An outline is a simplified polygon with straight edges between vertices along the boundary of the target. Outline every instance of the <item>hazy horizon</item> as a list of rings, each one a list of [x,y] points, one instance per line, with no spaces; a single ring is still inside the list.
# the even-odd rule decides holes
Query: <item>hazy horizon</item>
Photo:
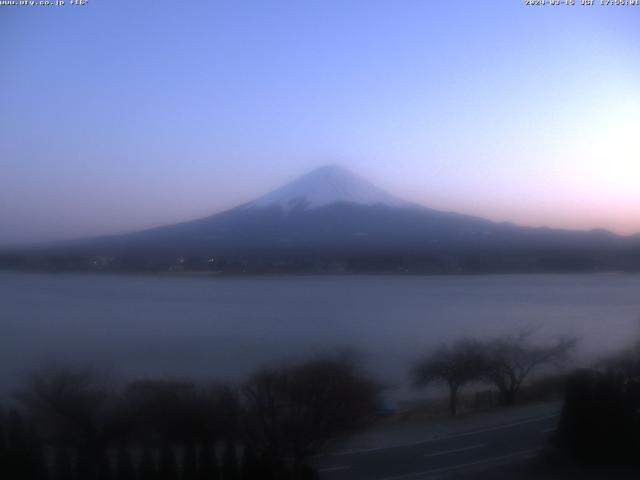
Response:
[[[575,7],[535,8],[511,1],[428,4],[414,0],[401,2],[216,2],[191,2],[183,8],[167,2],[91,2],[80,8],[5,8],[0,11],[0,39],[8,46],[2,61],[0,140],[0,246],[122,233],[204,217],[252,200],[324,163],[342,164],[395,196],[430,207],[524,225],[584,230],[603,228],[622,234],[640,233],[640,161],[640,137],[635,133],[640,119],[640,32],[637,28],[639,8]]]
[[[0,246],[13,247],[36,245],[42,243],[72,240],[78,240],[84,238],[90,238],[93,236],[87,236],[83,237],[74,237],[54,239],[39,241],[26,242],[3,245],[0,242]],[[282,187],[289,185],[289,182],[284,182],[279,185],[265,192],[260,193],[255,196],[230,207],[231,209],[248,203],[252,203],[252,201],[264,197],[268,198],[270,194]],[[141,228],[136,228],[128,230],[108,232],[107,233],[94,235],[96,237],[131,233],[157,227],[165,226],[169,223],[163,223],[161,224],[148,226]],[[196,217],[177,220],[175,223],[187,222],[200,219],[208,215],[213,215],[224,212],[229,209],[225,208],[224,209]],[[310,171],[307,174],[323,167],[333,167],[346,168],[339,164],[324,164],[314,168]],[[586,231],[599,230],[603,228],[597,227],[589,229],[581,229],[579,228],[573,229],[578,231],[582,230]],[[289,179],[292,183],[306,175],[306,174]],[[408,200],[409,202],[426,207],[431,207],[428,205],[423,205],[416,201],[412,202]],[[628,236],[640,235],[640,232],[631,232]],[[347,168],[346,169],[357,176],[361,176],[357,174],[359,173]],[[536,227],[547,227],[547,225],[528,225]],[[527,226],[516,222],[510,222],[518,225]],[[453,212],[463,214],[466,212]],[[386,192],[392,195],[394,192]],[[559,229],[563,229],[563,227],[555,227]],[[401,197],[400,200],[407,200]],[[501,220],[492,219],[498,222]],[[365,182],[368,179],[364,178]],[[626,234],[622,233],[623,237]]]

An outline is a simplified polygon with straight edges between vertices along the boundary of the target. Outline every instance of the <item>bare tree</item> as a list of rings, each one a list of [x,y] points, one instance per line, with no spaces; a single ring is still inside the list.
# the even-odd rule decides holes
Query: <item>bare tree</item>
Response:
[[[361,373],[353,362],[339,358],[320,358],[286,368],[264,370],[253,376],[245,385],[242,391],[245,424],[245,441],[267,469],[281,469],[292,462],[294,470],[301,467],[305,458],[317,452],[331,439],[337,435],[350,431],[372,412],[375,406],[378,390],[377,385]]]
[[[570,337],[559,337],[551,343],[546,345],[535,344],[531,341],[535,330],[529,329],[516,335],[506,335],[488,343],[486,350],[486,371],[483,376],[498,388],[502,402],[506,405],[511,405],[515,403],[516,397],[525,379],[535,370],[546,365],[559,365],[566,360],[570,353],[577,343],[577,339]]]
[[[220,384],[201,388],[190,382],[167,380],[145,380],[131,383],[126,387],[122,403],[122,419],[129,429],[133,429],[140,440],[154,444],[160,440],[184,444],[224,440],[235,435],[237,416],[237,400],[235,392],[228,386]]]
[[[102,376],[91,370],[79,368],[56,368],[37,373],[30,376],[27,383],[17,396],[44,435],[62,448],[66,446],[74,449],[77,453],[79,473],[86,479],[94,478],[98,473],[98,468],[102,461],[105,450],[111,439],[111,427],[112,399],[110,391]]]
[[[457,403],[458,393],[461,387],[468,383],[481,379],[486,369],[484,346],[478,341],[467,339],[455,341],[452,345],[444,345],[415,364],[413,371],[414,382],[418,386],[425,386],[434,382],[444,383],[449,388],[449,411],[451,416],[455,416],[457,412]]]

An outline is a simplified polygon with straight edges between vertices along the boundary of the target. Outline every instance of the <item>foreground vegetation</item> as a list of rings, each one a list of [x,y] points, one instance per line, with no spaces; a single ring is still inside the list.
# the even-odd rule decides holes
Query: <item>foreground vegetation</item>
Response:
[[[17,396],[18,407],[0,415],[0,477],[15,480],[87,480],[96,479],[181,480],[298,479],[315,478],[315,471],[304,462],[333,438],[355,428],[375,410],[378,387],[346,359],[321,358],[285,368],[261,370],[236,389],[225,386],[198,387],[190,383],[162,381],[135,382],[120,390],[111,388],[96,375],[86,371],[72,370],[57,371],[32,375]]]
[[[55,369],[30,375],[15,396],[11,408],[0,408],[0,479],[23,480],[299,480],[318,478],[308,461],[337,438],[361,428],[378,413],[381,387],[346,357],[329,356],[283,367],[259,370],[239,386],[217,385],[204,386],[182,381],[143,380],[117,388],[93,371],[78,369]],[[576,371],[567,377],[565,399],[559,427],[543,458],[543,474],[554,479],[563,474],[583,476],[593,469],[630,469],[634,473],[640,466],[640,345],[598,363],[592,369]],[[486,341],[460,340],[434,350],[415,363],[411,372],[417,385],[443,382],[449,389],[449,414],[456,415],[459,390],[473,381],[492,385],[504,406],[513,405],[532,384],[531,372],[565,362],[577,341],[566,336],[544,344],[533,342],[532,330]],[[565,390],[565,383],[556,376],[547,376],[556,389]]]
[[[554,441],[557,456],[566,463],[576,463],[591,467],[611,467],[631,469],[637,473],[640,468],[640,343],[631,348],[603,360],[590,369],[583,369],[573,372],[568,379],[563,410],[557,434]]]
[[[534,331],[529,329],[516,335],[506,335],[484,342],[472,339],[462,339],[433,351],[415,363],[412,373],[416,386],[424,386],[437,382],[445,384],[449,391],[449,411],[451,416],[456,416],[458,405],[458,395],[461,388],[469,383],[482,382],[492,384],[499,393],[502,404],[508,406],[514,404],[523,384],[536,370],[549,365],[559,366],[567,359],[577,342],[577,338],[561,337],[548,344],[534,343],[532,339]]]

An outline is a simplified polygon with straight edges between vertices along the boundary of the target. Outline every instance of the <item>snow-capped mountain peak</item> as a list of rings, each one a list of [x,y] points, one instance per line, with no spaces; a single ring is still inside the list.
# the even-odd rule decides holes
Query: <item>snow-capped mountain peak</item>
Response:
[[[410,202],[405,202],[346,169],[336,165],[329,165],[320,167],[277,189],[249,203],[245,207],[256,207],[260,208],[278,206],[288,211],[294,208],[301,208],[312,209],[340,202],[356,203],[362,205],[382,205],[394,207],[409,206]]]

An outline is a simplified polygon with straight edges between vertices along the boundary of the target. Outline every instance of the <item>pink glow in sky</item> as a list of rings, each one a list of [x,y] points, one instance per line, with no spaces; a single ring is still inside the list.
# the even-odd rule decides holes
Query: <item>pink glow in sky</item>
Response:
[[[130,231],[205,216],[249,200],[323,163],[340,163],[400,197],[440,209],[457,211],[522,224],[584,229],[603,228],[626,234],[640,231],[640,8],[604,7],[529,8],[510,0],[487,2],[364,1],[188,2],[188,8],[160,1],[122,2],[95,1],[82,8],[7,8],[0,10],[0,39],[7,48],[0,59],[0,245]]]

